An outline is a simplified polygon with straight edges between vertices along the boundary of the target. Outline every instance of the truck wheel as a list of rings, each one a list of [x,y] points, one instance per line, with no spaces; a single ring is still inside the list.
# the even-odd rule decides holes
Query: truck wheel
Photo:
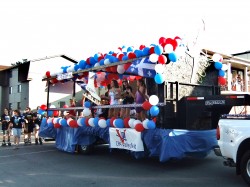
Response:
[[[86,155],[91,153],[93,150],[93,145],[79,145],[79,152],[83,154],[87,154]]]
[[[240,165],[241,175],[242,177],[249,186],[250,184],[250,152],[249,150],[245,153],[244,153],[243,157],[242,157]]]

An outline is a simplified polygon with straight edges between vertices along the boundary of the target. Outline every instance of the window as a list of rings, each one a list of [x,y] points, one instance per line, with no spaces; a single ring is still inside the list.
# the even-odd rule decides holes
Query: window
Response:
[[[12,94],[12,87],[9,87],[9,94]]]
[[[9,78],[12,78],[12,70],[10,70],[9,73]]]
[[[17,109],[21,109],[21,102],[17,102]]]
[[[9,103],[9,110],[12,110],[12,103]]]
[[[20,92],[21,94],[21,84],[17,86],[19,87],[17,89],[19,94]]]

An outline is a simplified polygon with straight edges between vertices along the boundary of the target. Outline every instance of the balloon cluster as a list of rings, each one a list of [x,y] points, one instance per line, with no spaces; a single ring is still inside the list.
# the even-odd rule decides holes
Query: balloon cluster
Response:
[[[164,82],[163,73],[163,65],[172,62],[176,62],[178,59],[178,55],[180,55],[180,48],[186,49],[184,45],[181,43],[182,41],[180,37],[176,36],[174,39],[170,38],[160,37],[158,45],[152,43],[148,48],[144,45],[140,45],[139,49],[134,49],[134,47],[127,47],[123,46],[118,48],[118,52],[111,51],[108,53],[103,54],[99,52],[90,57],[85,60],[78,61],[79,63],[69,66],[64,66],[60,68],[57,72],[46,71],[44,78],[49,78],[54,77],[49,81],[53,84],[67,81],[66,79],[62,80],[58,80],[55,76],[61,74],[73,72],[72,79],[84,79],[88,76],[88,72],[79,72],[82,70],[106,65],[122,61],[128,61],[128,63],[124,64],[107,67],[103,70],[106,72],[99,72],[95,78],[95,86],[105,86],[109,83],[106,81],[111,79],[110,78],[118,80],[127,79],[131,81],[142,78],[139,76],[123,76],[124,72],[129,68],[132,63],[133,59],[138,58],[145,57],[149,56],[149,60],[153,63],[156,63],[155,68],[156,74],[154,78],[157,84],[161,84]]]
[[[218,71],[218,83],[223,86],[226,85],[226,80],[224,76],[225,76],[225,72],[228,68],[226,64],[222,64],[223,60],[223,57],[219,54],[215,53],[214,55],[213,53],[212,59],[214,62],[214,66]]]
[[[40,106],[39,107],[37,111],[37,113],[41,115],[45,115],[45,113],[47,109],[47,105],[43,104]],[[48,110],[47,113],[48,116],[51,117],[57,117],[59,115],[59,111],[55,110]],[[50,108],[57,108],[53,105],[51,105]]]

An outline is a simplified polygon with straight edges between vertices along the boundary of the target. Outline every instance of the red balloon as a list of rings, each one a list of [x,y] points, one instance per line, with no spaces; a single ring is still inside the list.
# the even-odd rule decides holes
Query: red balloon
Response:
[[[60,128],[62,126],[58,123],[55,123],[54,126],[54,128]]]
[[[141,132],[146,129],[144,128],[142,123],[139,123],[135,125],[135,130],[139,132]]]
[[[128,58],[131,59],[136,58],[136,57],[135,53],[131,52],[128,54]]]
[[[121,62],[124,55],[123,53],[122,53],[118,55],[118,58]]]
[[[159,64],[166,64],[167,60],[167,57],[164,55],[159,55],[158,60]]]
[[[110,120],[111,127],[114,127],[114,123],[113,123],[116,118],[114,117],[113,116]]]
[[[54,84],[58,82],[59,81],[55,78],[54,78],[49,81],[53,84]]]
[[[46,74],[47,78],[48,77],[52,76],[50,75],[50,71],[47,71]]]
[[[88,120],[89,122],[89,118],[86,118],[85,121],[86,126],[90,126]]]
[[[150,109],[152,106],[149,101],[144,101],[142,105],[142,108],[145,110],[150,110]]]
[[[129,123],[128,123],[130,119],[131,118],[127,117],[125,118],[124,119],[124,124],[125,128],[130,128]]]
[[[73,120],[69,121],[69,126],[73,128],[77,128],[78,126],[78,125],[76,120]]]
[[[68,105],[64,105],[63,108],[68,108],[69,106]]]
[[[155,116],[152,120],[156,123],[157,119]]]
[[[154,47],[151,47],[149,51],[149,54],[153,54],[154,52]]]
[[[226,86],[226,82],[227,82],[225,78],[220,76],[218,78],[218,82],[219,84],[224,86],[225,84]]]
[[[139,49],[142,50],[145,48],[145,45],[140,45]]]
[[[160,37],[159,42],[160,45],[164,43],[166,43],[166,38],[164,37]]]
[[[54,117],[58,117],[59,113],[59,111],[53,111],[53,115]]]
[[[44,104],[40,106],[41,111],[42,110],[46,110],[47,108],[48,107]]]

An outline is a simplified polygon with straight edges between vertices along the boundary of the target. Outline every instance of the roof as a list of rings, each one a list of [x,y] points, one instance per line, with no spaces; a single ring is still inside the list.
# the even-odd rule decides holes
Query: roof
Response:
[[[1,67],[5,67],[1,65],[0,64],[0,71],[13,69],[16,68],[25,63],[31,62],[42,61],[40,60],[45,60],[53,58],[60,57],[65,59],[75,64],[79,62],[78,61],[64,54],[59,54],[61,55],[48,56],[41,58],[31,60],[27,60],[29,61],[16,65],[12,66],[6,66],[6,68],[1,68]]]
[[[11,66],[0,65],[0,71],[2,71],[11,67]]]

